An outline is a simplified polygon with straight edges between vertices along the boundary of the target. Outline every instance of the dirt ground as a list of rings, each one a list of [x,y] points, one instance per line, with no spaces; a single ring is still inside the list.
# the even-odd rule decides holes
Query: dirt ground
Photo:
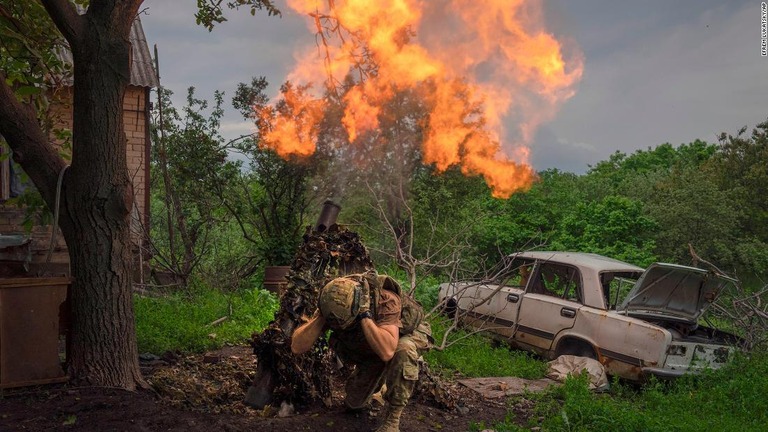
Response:
[[[320,405],[301,409],[282,418],[273,410],[258,411],[244,406],[241,401],[254,360],[248,347],[228,347],[221,351],[195,356],[143,356],[142,368],[153,389],[135,392],[113,389],[75,387],[70,385],[56,385],[4,390],[0,395],[0,431],[7,431],[224,431],[262,430],[267,431],[368,431],[375,428],[383,408],[356,414],[346,413],[341,404],[343,395],[335,390],[330,409]],[[440,409],[415,397],[405,410],[401,425],[401,431],[467,431],[474,422],[490,425],[504,419],[508,409],[501,399],[485,399],[477,393],[457,384],[448,383],[460,399],[458,408],[450,411]]]

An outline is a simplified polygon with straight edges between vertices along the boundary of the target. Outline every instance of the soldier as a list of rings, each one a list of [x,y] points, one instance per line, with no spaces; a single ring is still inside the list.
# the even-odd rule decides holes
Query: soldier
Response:
[[[418,360],[421,352],[429,348],[431,336],[428,323],[423,322],[423,311],[419,305],[409,298],[401,298],[400,286],[391,278],[370,272],[363,275],[352,275],[331,280],[321,291],[318,303],[318,310],[310,320],[295,330],[293,334],[291,348],[294,354],[306,353],[326,330],[331,329],[330,345],[342,361],[356,365],[354,373],[347,379],[345,404],[350,411],[364,410],[370,402],[372,395],[386,385],[384,398],[389,404],[385,418],[377,432],[398,432],[400,417],[412,393],[419,373]]]

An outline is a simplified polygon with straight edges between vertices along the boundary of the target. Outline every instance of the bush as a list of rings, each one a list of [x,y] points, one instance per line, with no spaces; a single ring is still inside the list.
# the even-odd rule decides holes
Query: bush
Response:
[[[135,297],[134,304],[139,352],[160,354],[167,351],[199,352],[218,348],[226,344],[246,343],[253,331],[261,331],[271,321],[279,305],[275,296],[266,291],[258,289],[246,289],[229,294],[210,288],[199,288],[191,291],[162,298]],[[209,326],[213,321],[226,316],[227,320],[215,326]]]
[[[427,313],[437,304],[439,286],[442,280],[436,276],[430,275],[418,275],[416,282],[416,287],[413,296],[424,308]],[[404,292],[410,291],[410,284],[408,280],[408,276],[405,271],[391,263],[387,265],[380,265],[376,272],[381,275],[387,275],[397,280]]]

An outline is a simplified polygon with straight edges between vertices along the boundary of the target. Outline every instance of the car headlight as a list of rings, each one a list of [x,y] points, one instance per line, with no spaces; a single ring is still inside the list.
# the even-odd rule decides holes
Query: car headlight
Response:
[[[669,355],[678,356],[685,356],[687,351],[687,347],[683,345],[670,345],[667,351],[668,356]]]

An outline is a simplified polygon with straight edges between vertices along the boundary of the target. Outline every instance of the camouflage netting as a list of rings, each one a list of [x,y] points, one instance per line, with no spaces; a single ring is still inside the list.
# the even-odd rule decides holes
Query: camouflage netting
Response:
[[[366,249],[357,233],[332,225],[328,231],[319,232],[308,229],[304,236],[304,242],[294,259],[288,277],[288,284],[281,298],[280,308],[266,330],[252,336],[251,344],[258,359],[258,367],[253,385],[261,391],[264,404],[278,405],[284,400],[303,406],[321,400],[328,406],[331,400],[331,381],[338,368],[334,355],[328,348],[326,339],[321,338],[309,353],[296,356],[291,353],[290,339],[294,329],[311,317],[315,312],[320,289],[331,280],[340,276],[373,270],[374,266]],[[458,400],[455,389],[447,387],[422,364],[421,375],[414,396],[443,409],[455,409]]]
[[[412,398],[420,400],[422,403],[429,404],[444,410],[454,410],[459,405],[459,392],[455,383],[449,384],[442,380],[437,374],[433,374],[425,361],[420,361],[419,366],[419,380],[416,385]]]
[[[366,249],[357,233],[332,225],[328,231],[318,232],[308,228],[302,245],[292,263],[287,286],[281,298],[280,307],[269,327],[261,333],[253,335],[251,344],[258,359],[257,379],[253,383],[266,389],[273,387],[272,396],[275,401],[289,401],[301,404],[308,404],[319,399],[329,404],[331,391],[331,377],[336,369],[335,357],[328,351],[326,342],[322,337],[309,353],[298,356],[291,354],[290,339],[294,329],[304,322],[315,312],[320,289],[332,279],[347,274],[364,272],[373,269],[373,264]]]

